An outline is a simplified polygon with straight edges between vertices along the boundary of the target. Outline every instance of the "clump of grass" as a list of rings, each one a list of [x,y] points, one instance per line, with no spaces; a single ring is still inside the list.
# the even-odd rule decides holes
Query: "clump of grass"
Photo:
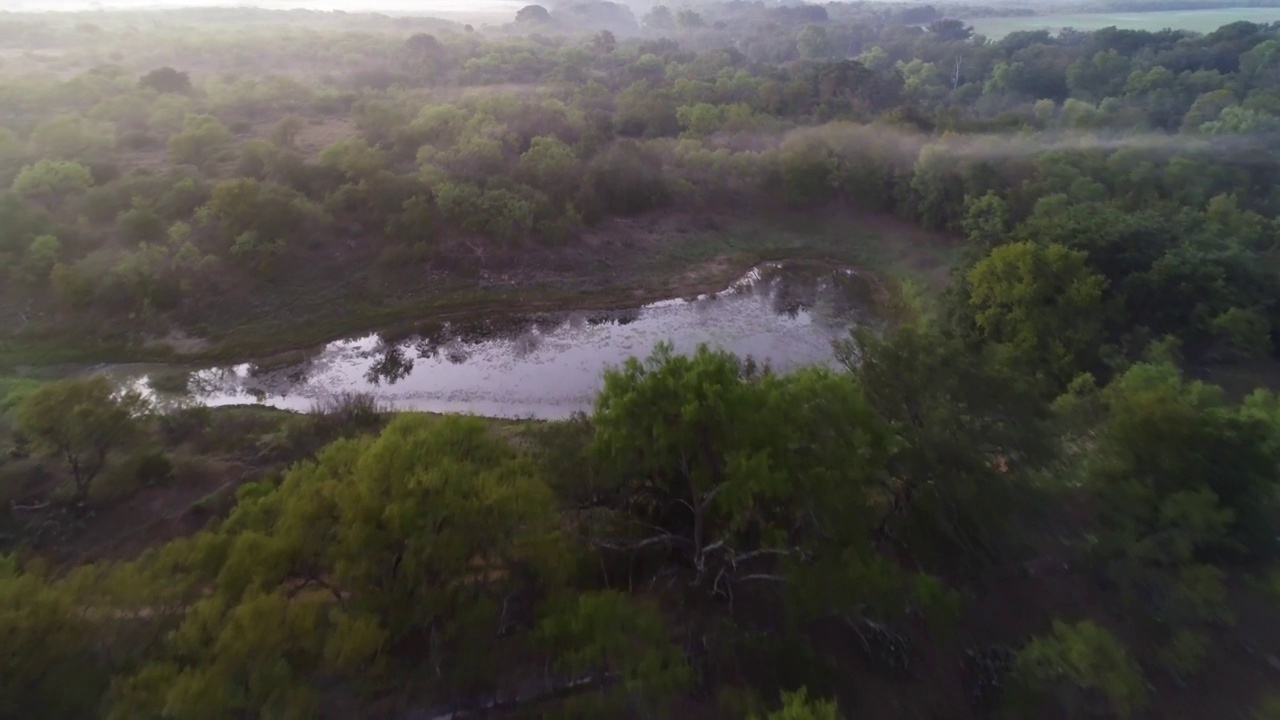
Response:
[[[323,399],[313,403],[310,413],[318,424],[344,431],[364,432],[380,428],[386,415],[392,410],[370,393],[360,392],[344,392]]]
[[[382,430],[393,409],[371,394],[362,392],[344,392],[323,399],[313,403],[310,412],[285,428],[286,443],[297,457],[310,455],[329,443],[339,438],[375,433]]]

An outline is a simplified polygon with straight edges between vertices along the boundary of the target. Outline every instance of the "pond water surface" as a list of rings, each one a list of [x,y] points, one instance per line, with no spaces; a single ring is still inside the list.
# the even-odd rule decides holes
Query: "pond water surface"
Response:
[[[396,409],[467,413],[493,417],[557,419],[589,408],[602,383],[602,373],[633,356],[647,356],[658,342],[670,342],[677,352],[689,353],[704,343],[750,357],[781,372],[806,365],[834,363],[833,341],[846,335],[852,326],[872,320],[870,283],[854,271],[807,264],[773,264],[759,267],[722,292],[689,299],[670,299],[630,310],[601,312],[577,311],[527,316],[515,315],[467,323],[442,323],[409,338],[390,340],[376,334],[333,342],[285,365],[242,364],[194,370],[174,381],[175,369],[120,368],[120,377],[164,400],[183,400],[211,406],[253,403],[306,412],[323,400],[345,392],[369,392]]]

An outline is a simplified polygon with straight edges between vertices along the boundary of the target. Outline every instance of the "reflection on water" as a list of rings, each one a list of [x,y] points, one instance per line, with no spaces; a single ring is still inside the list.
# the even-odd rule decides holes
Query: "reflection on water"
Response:
[[[832,341],[866,318],[868,295],[866,283],[851,271],[804,265],[767,265],[757,269],[721,293],[688,300],[672,299],[625,311],[561,313],[502,317],[467,323],[438,323],[406,339],[391,340],[375,335],[335,342],[286,367],[246,364],[192,371],[186,388],[192,401],[209,405],[257,403],[304,411],[326,396],[349,391],[371,392],[398,409],[469,413],[497,417],[561,418],[588,408],[601,384],[602,371],[632,356],[646,356],[657,342],[670,341],[678,352],[690,352],[703,342],[785,371],[802,365],[833,362]],[[170,387],[158,388],[145,376],[133,380],[159,397],[173,397]]]

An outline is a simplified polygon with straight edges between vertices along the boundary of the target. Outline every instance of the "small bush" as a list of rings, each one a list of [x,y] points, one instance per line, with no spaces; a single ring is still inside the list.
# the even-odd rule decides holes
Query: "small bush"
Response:
[[[163,147],[163,139],[144,131],[131,131],[120,136],[117,140],[117,147],[124,150],[137,151],[149,150]]]
[[[197,487],[214,485],[220,477],[220,465],[206,457],[195,455],[180,454],[174,456],[172,461],[171,476],[173,483],[184,487]]]
[[[332,428],[339,434],[367,432],[380,429],[390,408],[381,403],[375,396],[369,393],[351,392],[344,392],[323,399],[312,405],[311,416],[319,427]]]
[[[119,462],[108,468],[101,480],[93,489],[94,500],[109,501],[127,498],[145,488],[166,485],[173,478],[173,463],[164,451],[151,448],[136,451]]]

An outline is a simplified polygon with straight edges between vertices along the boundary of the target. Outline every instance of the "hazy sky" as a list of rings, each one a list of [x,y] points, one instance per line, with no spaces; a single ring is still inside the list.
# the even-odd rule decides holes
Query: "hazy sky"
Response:
[[[275,9],[302,9],[360,11],[431,15],[468,13],[473,14],[513,13],[528,2],[517,0],[95,0],[0,0],[0,10],[29,11],[47,11],[51,10],[78,11],[101,9],[130,9],[221,6],[244,7],[248,6]]]

